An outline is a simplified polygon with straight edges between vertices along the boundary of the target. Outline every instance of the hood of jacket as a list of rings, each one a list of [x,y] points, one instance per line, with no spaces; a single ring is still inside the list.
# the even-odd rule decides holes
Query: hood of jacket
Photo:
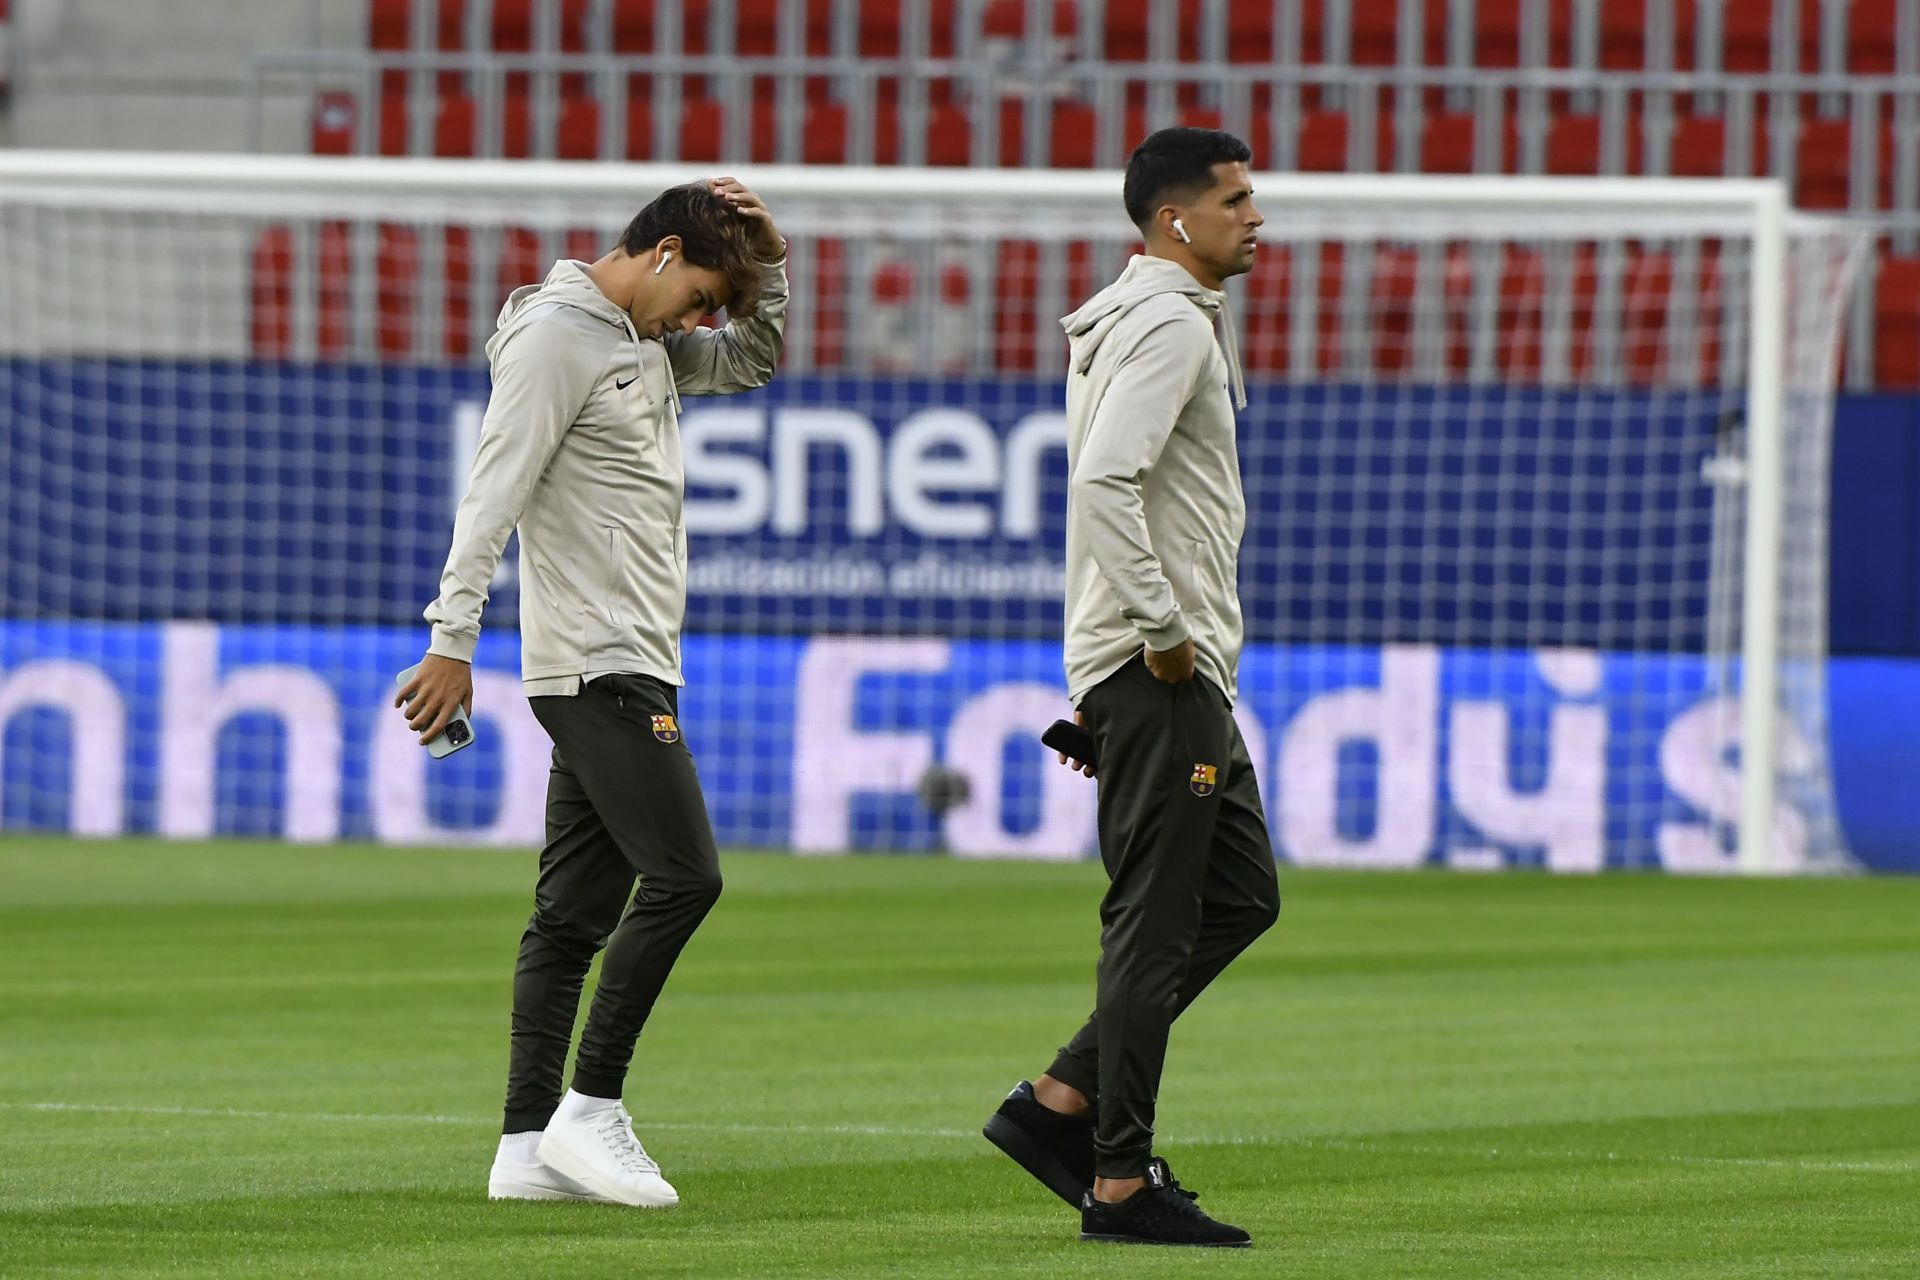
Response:
[[[507,338],[543,306],[549,304],[574,308],[623,332],[633,346],[637,370],[644,373],[647,364],[641,359],[641,340],[628,313],[604,294],[587,272],[587,263],[564,258],[556,262],[542,283],[519,286],[508,295],[498,315],[496,332],[488,341],[485,349],[490,361]],[[667,371],[666,398],[678,413],[680,406],[669,360],[661,362]],[[658,401],[653,388],[641,384],[649,400]]]
[[[1177,293],[1189,299],[1216,323],[1217,335],[1229,370],[1236,410],[1247,405],[1234,321],[1224,293],[1206,288],[1181,265],[1165,259],[1135,254],[1119,277],[1060,322],[1071,344],[1075,371],[1087,373],[1103,342],[1135,307],[1148,299],[1167,293]]]

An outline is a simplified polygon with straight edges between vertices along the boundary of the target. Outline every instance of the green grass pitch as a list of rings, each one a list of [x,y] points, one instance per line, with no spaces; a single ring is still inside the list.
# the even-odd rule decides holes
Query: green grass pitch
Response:
[[[626,1100],[685,1203],[665,1213],[576,1204],[489,1204],[483,1188],[497,1129],[511,960],[528,907],[533,859],[526,854],[0,840],[0,1276],[661,1276],[1910,1277],[1920,1275],[1920,880],[1706,881],[1624,876],[1283,873],[1283,920],[1175,1027],[1160,1108],[1161,1149],[1210,1210],[1253,1231],[1253,1251],[1205,1255],[1078,1243],[1076,1219],[982,1140],[977,1128],[1011,1082],[1040,1069],[1091,1003],[1098,866],[728,855],[728,893],[689,949],[641,1044]]]

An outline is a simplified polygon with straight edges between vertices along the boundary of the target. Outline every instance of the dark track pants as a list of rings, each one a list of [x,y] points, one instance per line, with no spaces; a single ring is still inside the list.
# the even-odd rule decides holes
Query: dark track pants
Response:
[[[1201,677],[1176,686],[1161,683],[1138,657],[1085,695],[1080,707],[1098,744],[1098,836],[1110,886],[1101,906],[1102,927],[1096,1011],[1063,1049],[1047,1073],[1096,1101],[1096,1175],[1107,1178],[1143,1177],[1151,1151],[1156,1098],[1171,1023],[1232,960],[1277,919],[1280,903],[1276,867],[1250,757],[1223,693]]]
[[[514,981],[509,1073],[503,1132],[543,1129],[561,1097],[563,1072],[586,973],[601,947],[607,950],[574,1065],[573,1089],[595,1097],[620,1097],[635,1042],[679,954],[721,893],[718,854],[692,757],[677,729],[677,689],[650,677],[612,674],[589,683],[575,697],[535,697],[529,703],[554,744],[547,805],[547,845],[541,854],[533,915],[521,940]]]

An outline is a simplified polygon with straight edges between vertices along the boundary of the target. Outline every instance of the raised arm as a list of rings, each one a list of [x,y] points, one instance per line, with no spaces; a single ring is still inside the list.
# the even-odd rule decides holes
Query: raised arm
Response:
[[[753,225],[753,243],[764,273],[758,306],[748,315],[730,318],[726,325],[717,329],[697,328],[688,333],[670,332],[664,340],[678,390],[689,395],[728,394],[763,386],[773,378],[784,346],[784,326],[788,297],[785,244],[762,200],[736,180],[729,177],[712,180],[712,188]]]

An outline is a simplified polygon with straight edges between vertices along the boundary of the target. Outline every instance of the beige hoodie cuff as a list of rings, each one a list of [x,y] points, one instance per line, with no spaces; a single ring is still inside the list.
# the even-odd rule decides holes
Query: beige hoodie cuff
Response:
[[[431,637],[428,654],[444,657],[471,664],[477,644],[477,634],[455,632],[437,624],[431,628]]]
[[[1164,627],[1156,629],[1139,628],[1139,632],[1147,647],[1156,652],[1163,652],[1175,648],[1190,637],[1190,632],[1183,613],[1176,609],[1169,621]]]

